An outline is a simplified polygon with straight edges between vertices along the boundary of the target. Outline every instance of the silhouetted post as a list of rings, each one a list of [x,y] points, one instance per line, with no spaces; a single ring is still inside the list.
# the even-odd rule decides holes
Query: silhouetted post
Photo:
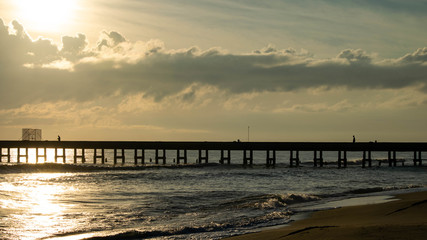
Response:
[[[231,164],[230,163],[231,153],[230,155],[231,150],[226,150],[227,152],[227,156],[225,156],[224,151],[225,150],[221,150],[221,156],[220,163],[223,164],[224,164],[225,160],[227,160],[227,164]]]
[[[321,149],[319,152],[319,157],[317,157],[317,152],[315,149],[314,154],[314,166],[317,167],[317,163],[319,160],[320,166],[321,167],[323,167],[323,158]]]
[[[184,149],[183,152],[183,156],[181,156],[181,150],[177,149],[177,164],[180,164],[180,160],[184,160],[184,164],[187,164],[187,150]]]
[[[422,166],[422,164],[421,151],[414,151],[414,156],[413,163],[414,161],[414,166],[418,166],[416,165]]]
[[[125,153],[125,149],[122,148],[121,151],[122,165],[126,164],[125,163],[125,158],[126,160]]]
[[[2,162],[3,157],[6,157],[7,158],[7,162],[10,163],[10,149],[9,147],[5,149],[7,149],[7,150],[6,154],[3,154],[3,148],[0,148],[0,162]]]
[[[10,163],[11,161],[10,148],[7,148],[7,162]]]
[[[104,166],[105,162],[105,150],[106,149],[102,148],[101,153],[102,157],[101,158],[101,164],[103,164]]]
[[[344,156],[342,157],[341,153],[342,151],[339,151],[338,154],[338,167],[340,168],[342,167],[342,163],[344,163],[344,167],[347,167],[347,156],[346,151],[343,151],[344,152]]]
[[[65,163],[65,148],[62,148],[62,155],[59,155],[58,152],[58,148],[55,148],[55,163],[59,162],[58,161],[58,158],[62,157],[63,159],[63,163]]]
[[[63,158],[63,162],[65,165],[66,161],[66,152],[65,148],[62,148],[63,152],[63,156],[62,154]]]
[[[267,150],[266,165],[267,167],[271,166],[275,166],[276,162],[276,152],[275,150],[271,150],[272,152],[272,157],[270,154],[270,150]]]
[[[294,158],[294,152],[293,150],[290,150],[290,167],[293,167],[293,163],[295,160],[295,164],[297,168],[299,165],[299,153],[298,149],[297,151],[295,151],[296,152],[296,156]]]
[[[97,154],[97,150],[95,147],[93,150],[93,164],[96,164]]]
[[[36,148],[36,163],[38,163],[39,158],[42,157],[44,158],[44,161],[45,163],[47,159],[46,148],[42,148],[44,149],[43,155],[40,155],[39,152],[39,148]]]
[[[77,152],[77,148],[74,148],[74,164],[77,164],[77,159],[80,158],[83,160],[80,162],[85,163],[85,151],[84,147],[81,151],[82,151],[82,154],[79,156]],[[65,156],[65,153],[64,154]]]
[[[209,156],[208,151],[207,149],[204,150],[205,154],[205,156],[202,155],[202,151],[203,150],[199,149],[199,163],[202,163],[204,159],[206,164],[207,164],[209,160]]]
[[[20,156],[21,158],[20,148],[17,148],[17,163],[20,163]]]
[[[157,164],[159,164],[159,159],[162,159],[163,160],[163,164],[166,164],[166,150],[164,149],[162,149],[163,153],[163,156],[160,156],[159,153],[159,149],[156,149],[156,153],[155,162]]]
[[[114,155],[113,164],[115,165],[117,164],[117,160],[120,159],[122,160],[122,165],[126,164],[125,163],[125,153],[124,149],[121,149],[121,153],[120,157],[117,153],[117,149],[114,149]]]
[[[138,155],[138,149],[134,149],[134,161],[136,166],[138,163],[138,159],[141,159],[141,164],[145,164],[145,149],[141,149],[141,156]]]
[[[389,167],[393,167],[392,166],[396,167],[397,160],[396,157],[396,151],[393,151],[392,155],[390,150],[389,152],[388,150],[388,157]]]
[[[178,148],[177,151],[177,155],[176,160],[177,162],[175,163],[179,165],[180,163],[180,156],[181,158],[180,154],[180,150]]]
[[[76,164],[77,162],[77,150],[78,149],[74,148],[74,155],[73,156],[74,158],[73,161],[74,159],[73,163]]]
[[[105,158],[104,150],[105,149],[101,148],[101,155],[98,156],[97,151],[97,150],[95,147],[93,150],[93,164],[96,164],[96,161],[99,157],[101,160],[102,164],[104,164]]]
[[[141,149],[142,153],[141,157],[142,163],[143,164],[145,164],[145,149]]]
[[[114,153],[113,164],[116,165],[117,163],[117,149],[114,149]]]
[[[366,159],[366,151],[363,151],[362,167],[365,168],[366,164],[366,162],[368,162],[368,166],[370,167],[372,166],[371,151],[368,151],[368,156]]]
[[[155,164],[158,164],[159,162],[159,149],[156,149],[155,152]]]
[[[25,148],[25,162],[28,163],[29,161],[29,159],[28,154],[29,156],[28,152],[28,148]]]
[[[250,150],[244,150],[244,154],[243,165],[246,165],[244,166],[248,165],[248,161],[249,161],[249,165],[251,165],[252,167],[253,161],[253,151],[252,149]],[[249,154],[246,152],[249,151]]]
[[[21,148],[18,148],[18,157],[17,162],[20,163],[20,159],[21,157],[25,157],[26,161],[25,159],[25,162],[28,163],[28,148],[22,148],[25,149],[25,154],[22,154],[21,152]]]
[[[54,162],[57,163],[58,159],[58,151],[57,153],[58,149],[59,148],[55,148]]]

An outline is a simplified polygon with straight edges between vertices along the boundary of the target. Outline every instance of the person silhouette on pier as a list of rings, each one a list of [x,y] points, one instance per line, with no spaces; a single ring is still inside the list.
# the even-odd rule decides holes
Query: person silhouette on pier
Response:
[[[59,134],[57,138],[60,143],[61,139],[61,138]]]
[[[356,141],[354,134],[353,137],[353,143],[357,142]]]

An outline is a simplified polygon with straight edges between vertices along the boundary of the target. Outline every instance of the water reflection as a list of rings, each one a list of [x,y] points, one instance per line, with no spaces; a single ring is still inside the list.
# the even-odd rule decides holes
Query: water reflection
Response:
[[[38,239],[62,232],[68,228],[73,227],[73,223],[69,222],[71,219],[64,221],[64,214],[71,205],[65,204],[61,199],[62,195],[73,191],[73,187],[67,187],[61,184],[58,184],[54,181],[66,174],[43,173],[39,174],[12,175],[7,177],[15,178],[11,181],[5,181],[0,183],[1,203],[1,217],[0,224],[5,225],[14,226],[6,233],[6,237],[12,239]]]

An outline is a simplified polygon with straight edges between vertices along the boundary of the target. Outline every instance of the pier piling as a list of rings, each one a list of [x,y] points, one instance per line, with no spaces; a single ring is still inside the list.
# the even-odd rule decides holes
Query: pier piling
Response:
[[[25,158],[25,162],[28,163],[29,159],[28,158],[28,148],[18,148],[17,151],[17,163],[21,163],[21,158]],[[25,154],[22,154],[21,150],[23,149],[25,150]]]
[[[372,166],[372,153],[387,151],[389,166],[395,166],[399,161],[395,155],[402,153],[413,153],[413,161],[415,166],[422,165],[422,153],[427,151],[427,143],[421,142],[386,142],[376,143],[360,142],[356,143],[346,142],[168,142],[148,141],[144,142],[110,141],[0,141],[0,162],[17,163],[27,163],[36,156],[36,163],[51,161],[57,163],[61,161],[67,164],[67,149],[69,149],[71,164],[86,163],[86,150],[90,149],[90,157],[93,149],[93,164],[105,164],[105,156],[109,156],[110,152],[104,152],[114,150],[114,165],[120,160],[122,164],[126,164],[125,157],[125,151],[133,151],[135,165],[140,163],[145,164],[145,150],[156,150],[155,164],[159,164],[159,159],[166,165],[166,150],[172,150],[177,151],[175,164],[187,164],[187,151],[198,151],[197,164],[209,163],[209,151],[220,151],[220,164],[231,163],[231,151],[243,151],[243,165],[254,165],[254,151],[266,151],[266,166],[273,166],[277,165],[277,151],[290,151],[290,167],[299,166],[301,162],[299,152],[314,152],[314,166],[322,167],[325,163],[323,157],[323,151],[338,152],[338,167],[347,167],[347,152],[353,152],[364,153],[361,163],[362,167]],[[53,160],[48,159],[53,152]]]
[[[138,165],[138,160],[141,160],[141,164],[145,165],[145,149],[134,149],[134,164],[137,165]],[[138,154],[138,150],[141,150],[141,155]]]
[[[0,148],[0,154],[1,154],[0,158],[0,162],[2,162],[3,158],[3,157],[7,157],[6,158],[7,163],[10,163],[10,155],[11,157],[10,152],[10,148],[6,148],[4,149],[7,149],[6,154],[3,154],[3,150],[4,148]]]
[[[198,154],[199,152],[198,156],[199,156],[198,160],[198,164],[199,162],[200,164],[203,163],[204,160],[206,164],[209,162],[209,154],[207,149],[203,151],[205,152],[204,155],[202,154],[203,150],[199,149]]]
[[[105,152],[103,148],[101,150],[101,155],[98,155],[97,153],[97,149],[95,149],[97,148],[93,149],[93,164],[96,164],[97,163],[97,159],[101,159],[101,163],[104,164],[105,162]]]
[[[177,156],[176,161],[177,159],[177,164],[180,164],[180,161],[183,160],[185,165],[186,163],[187,165],[187,150],[183,150],[183,155],[181,155],[181,150],[177,149]]]
[[[155,163],[158,164],[159,164],[159,160],[162,160],[164,165],[166,164],[166,149],[162,149],[162,154],[160,157],[159,153],[159,149],[156,149],[155,153],[156,153],[155,159]]]
[[[397,163],[396,155],[396,151],[388,151],[388,162],[390,167],[394,166],[395,168]]]
[[[343,164],[345,169],[346,166],[347,168],[347,151],[343,151],[344,154],[343,153],[343,158],[341,154],[342,152],[342,151],[338,151],[338,167],[341,168]]]
[[[114,151],[114,155],[113,164],[116,165],[117,165],[117,160],[121,159],[122,161],[122,165],[126,164],[125,163],[125,153],[124,149],[120,149],[121,155],[118,155],[118,149],[115,148]]]
[[[293,167],[294,166],[294,162],[295,162],[295,166],[298,167],[300,162],[299,157],[299,153],[298,149],[296,152],[295,150],[296,154],[294,158],[294,151],[292,150],[290,150],[290,167]]]
[[[317,156],[317,152],[315,149],[314,154],[314,166],[317,167],[319,161],[320,167],[323,167],[323,153],[320,149],[319,153],[319,157]]]
[[[220,163],[223,164],[225,163],[226,160],[228,165],[229,164],[231,163],[231,150],[221,150],[221,154]],[[224,151],[228,152],[227,153],[227,155],[224,154]]]
[[[362,167],[365,168],[366,166],[366,162],[368,162],[368,166],[371,167],[372,165],[371,151],[363,151]],[[368,152],[368,156],[366,156],[366,152]]]
[[[414,151],[414,156],[413,163],[414,161],[414,166],[422,166],[422,164],[421,151]]]
[[[39,154],[39,149],[41,148],[36,148],[36,163],[38,163],[39,159],[40,158],[42,157],[45,163],[47,161],[47,157],[46,148],[42,148],[44,149],[43,154]]]
[[[81,159],[81,163],[85,163],[86,159],[85,158],[85,150],[83,147],[81,150],[81,155],[78,155],[78,151],[77,150],[79,149],[75,148],[74,149],[74,164],[77,164],[79,158]]]
[[[244,151],[243,161],[243,165],[245,165],[245,166],[249,164],[251,167],[253,164],[253,150],[244,150],[243,153]]]
[[[268,167],[273,166],[273,168],[276,164],[276,151],[274,150],[267,150],[266,165]],[[270,153],[271,151],[271,155]]]

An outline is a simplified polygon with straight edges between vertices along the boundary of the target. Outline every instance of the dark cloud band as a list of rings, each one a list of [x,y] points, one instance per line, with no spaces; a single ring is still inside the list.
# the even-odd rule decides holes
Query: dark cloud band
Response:
[[[215,86],[231,94],[237,93],[273,91],[292,91],[302,89],[322,87],[328,88],[343,87],[349,89],[396,89],[413,86],[418,87],[420,91],[427,92],[427,48],[421,48],[400,58],[379,61],[362,50],[347,49],[338,54],[336,58],[324,59],[315,59],[310,54],[299,53],[292,49],[280,50],[270,46],[265,49],[246,54],[234,54],[215,49],[203,51],[195,47],[188,49],[168,50],[158,41],[129,43],[119,32],[104,32],[96,47],[90,48],[84,34],[79,34],[75,37],[66,36],[62,38],[62,46],[57,46],[47,39],[32,40],[22,25],[13,20],[11,28],[7,27],[0,18],[0,75],[1,83],[0,92],[1,108],[7,108],[33,102],[64,100],[86,101],[101,97],[116,95],[126,95],[141,92],[159,99],[179,92],[195,83]],[[68,63],[68,69],[60,68],[55,69],[55,64]]]

